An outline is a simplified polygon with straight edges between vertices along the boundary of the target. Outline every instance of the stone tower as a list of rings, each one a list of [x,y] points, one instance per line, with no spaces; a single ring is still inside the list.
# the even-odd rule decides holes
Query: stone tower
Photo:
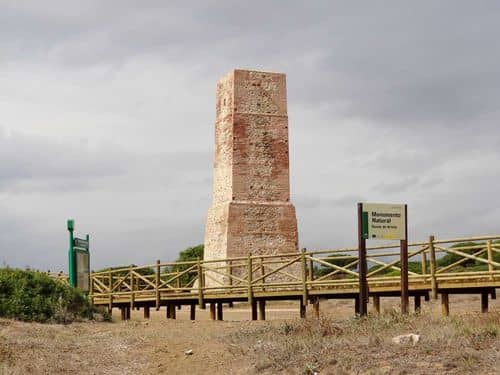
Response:
[[[249,253],[255,255],[292,253],[298,251],[298,236],[295,209],[290,202],[288,124],[286,90],[286,78],[284,74],[241,70],[233,70],[217,83],[213,191],[213,202],[208,214],[205,237],[204,259],[218,259],[245,256]]]

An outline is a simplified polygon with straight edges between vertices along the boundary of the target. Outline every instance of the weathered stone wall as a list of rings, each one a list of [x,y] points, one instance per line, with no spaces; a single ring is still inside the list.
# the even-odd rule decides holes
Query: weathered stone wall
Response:
[[[205,259],[216,259],[245,256],[249,253],[258,255],[292,253],[298,251],[298,237],[295,210],[290,202],[289,180],[288,127],[285,74],[238,70],[234,70],[217,83],[213,202],[208,214],[205,238]]]

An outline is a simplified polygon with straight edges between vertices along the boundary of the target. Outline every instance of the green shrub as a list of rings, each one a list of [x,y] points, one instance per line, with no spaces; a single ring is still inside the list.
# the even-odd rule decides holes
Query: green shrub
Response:
[[[344,258],[350,255],[344,254],[339,254],[328,257],[324,258],[324,260],[330,263],[340,267],[346,267],[347,265],[355,260],[355,258]],[[321,264],[314,267],[314,277],[320,277],[324,275],[328,274],[336,270],[334,267],[326,266]],[[347,275],[343,272],[339,273],[339,277],[344,277]],[[356,265],[347,268],[350,269],[356,269]],[[341,257],[344,259],[334,259]]]
[[[447,253],[447,254],[436,260],[437,266],[440,267],[445,267],[465,258],[462,256],[457,254]],[[480,245],[484,245],[484,243],[466,242],[461,243],[457,243],[449,247],[452,249],[459,247],[475,246]],[[475,265],[475,260],[472,259],[468,259],[460,264],[463,267],[467,267]],[[479,247],[475,249],[458,250],[464,253],[471,255],[480,250]],[[485,255],[481,257],[487,257]]]
[[[26,321],[49,322],[47,321],[66,323],[78,318],[92,318],[94,311],[84,294],[76,288],[71,287],[40,272],[7,268],[0,268],[0,316]]]
[[[400,275],[400,271],[396,270],[393,269],[389,267],[375,274],[374,273],[374,277],[387,276],[396,276]],[[422,263],[417,261],[409,261],[408,264],[408,268],[409,272],[412,272],[420,274],[422,273]],[[370,267],[368,271],[368,273],[372,272],[379,269],[383,267],[382,265],[375,265],[371,267]],[[398,262],[393,266],[397,267],[400,267],[400,262]],[[429,262],[427,262],[428,266],[429,268]]]

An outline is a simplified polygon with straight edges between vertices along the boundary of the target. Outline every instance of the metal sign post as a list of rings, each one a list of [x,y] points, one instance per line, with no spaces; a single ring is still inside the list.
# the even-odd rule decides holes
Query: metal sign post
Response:
[[[76,286],[76,277],[74,249],[73,247],[74,243],[74,238],[73,234],[74,230],[74,220],[70,219],[67,222],[67,228],[69,232],[69,239],[68,260],[69,262],[68,267],[69,284],[74,287]]]
[[[401,291],[401,313],[408,314],[409,298],[408,267],[408,237],[407,208],[407,204],[388,204],[366,203],[358,203],[358,216],[359,270],[359,315],[367,315],[368,290],[367,275],[366,239],[391,240],[400,239]]]
[[[401,314],[407,314],[409,309],[409,290],[408,267],[408,235],[407,212],[407,206],[405,203],[404,208],[404,239],[400,239],[400,257],[401,279]]]
[[[364,224],[363,215],[363,204],[358,202],[358,258],[359,280],[359,302],[358,300],[359,311],[358,312],[360,316],[367,316],[367,307],[369,295],[367,279],[367,270],[366,247],[366,240],[363,231]]]
[[[74,237],[74,220],[71,219],[67,221],[67,226],[69,233],[69,248],[68,252],[69,266],[69,282],[71,286],[76,287],[86,292],[88,292],[90,288],[90,265],[89,242],[89,235],[87,234],[85,239],[77,238]]]

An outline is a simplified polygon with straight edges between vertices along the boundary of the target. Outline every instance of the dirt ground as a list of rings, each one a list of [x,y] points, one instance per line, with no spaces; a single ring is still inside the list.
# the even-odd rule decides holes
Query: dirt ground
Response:
[[[65,325],[26,323],[0,319],[0,374],[194,374],[319,373],[324,374],[432,374],[436,373],[453,374],[500,374],[500,300],[490,300],[490,313],[481,315],[479,298],[475,296],[450,296],[450,318],[440,317],[440,301],[422,302],[422,314],[403,317],[396,313],[399,299],[388,298],[381,300],[382,315],[361,321],[353,318],[353,301],[321,301],[321,317],[319,321],[311,316],[304,320],[298,318],[298,303],[280,303],[268,304],[266,321],[249,321],[250,311],[246,305],[237,305],[232,309],[224,307],[224,321],[210,321],[208,310],[197,311],[197,321],[191,322],[187,307],[177,311],[177,320],[166,320],[164,307],[159,312],[151,311],[151,320],[143,320],[141,311],[133,311],[131,321],[119,321],[119,310],[114,310],[114,323],[83,322]],[[420,334],[422,341],[415,345],[396,345],[390,341],[393,336],[410,332]],[[184,354],[191,349],[192,355]]]

